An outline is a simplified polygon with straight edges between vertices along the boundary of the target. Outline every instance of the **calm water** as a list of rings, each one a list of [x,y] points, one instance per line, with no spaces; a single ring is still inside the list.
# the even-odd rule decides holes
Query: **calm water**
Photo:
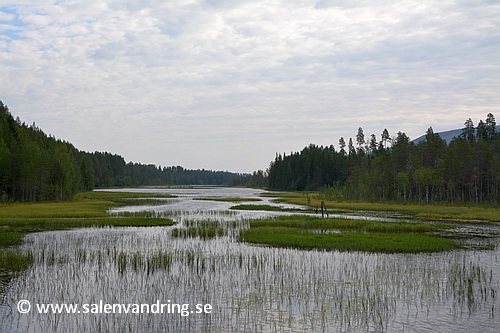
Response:
[[[123,207],[109,212],[152,210],[171,217],[179,223],[176,227],[83,229],[40,233],[28,235],[23,249],[35,253],[35,264],[30,269],[11,281],[0,299],[1,332],[408,332],[498,332],[500,325],[500,266],[498,240],[487,240],[496,243],[496,250],[463,250],[434,254],[370,254],[358,252],[321,252],[251,246],[237,242],[235,238],[239,229],[248,226],[248,218],[278,213],[227,211],[233,203],[192,200],[197,197],[259,197],[261,190],[225,188],[195,188],[191,189],[129,189],[129,191],[144,191],[173,194],[179,197],[166,200],[163,205]],[[172,229],[201,221],[209,221],[230,231],[227,235],[208,240],[175,238],[171,236]],[[36,305],[49,303],[78,304],[80,313],[38,313]],[[150,313],[118,313],[102,313],[105,303],[128,306],[148,304]],[[30,313],[22,314],[16,309],[20,300],[28,300],[31,306]],[[196,313],[208,304],[212,313]],[[159,304],[165,304],[163,313],[154,313]],[[85,313],[84,304],[99,313]],[[263,198],[255,204],[270,204],[269,199]],[[190,304],[183,312],[182,304]]]

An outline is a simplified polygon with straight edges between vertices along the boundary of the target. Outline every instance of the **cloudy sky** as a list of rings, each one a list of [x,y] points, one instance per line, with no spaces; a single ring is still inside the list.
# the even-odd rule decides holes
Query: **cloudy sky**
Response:
[[[384,127],[393,135],[402,130],[411,138],[419,137],[430,125],[437,131],[460,128],[469,116],[476,123],[490,112],[500,119],[500,1],[491,0],[444,1],[252,0],[173,0],[169,1],[67,0],[50,1],[0,0],[0,99],[27,124],[35,123],[47,133],[70,142],[84,151],[106,151],[122,155],[127,161],[241,172],[267,168],[277,152],[298,151],[310,143],[337,146],[340,137],[355,139],[358,127],[362,127],[367,138],[373,132],[379,140]]]

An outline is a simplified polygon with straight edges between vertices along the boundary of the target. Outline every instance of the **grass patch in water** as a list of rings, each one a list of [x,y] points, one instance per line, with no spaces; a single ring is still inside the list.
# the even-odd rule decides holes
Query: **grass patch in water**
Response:
[[[224,229],[219,227],[189,227],[187,228],[176,228],[172,230],[172,236],[179,238],[192,238],[199,237],[203,239],[211,239],[220,236],[224,236]]]
[[[16,250],[0,250],[0,273],[7,272],[10,274],[22,271],[28,268],[33,262],[33,257],[32,253],[25,254],[20,251]]]
[[[208,197],[204,197],[202,198],[193,198],[193,200],[213,201],[224,202],[245,202],[262,201],[262,199],[256,198],[246,198],[236,197],[228,198]]]
[[[120,227],[129,226],[137,227],[156,226],[170,226],[175,224],[171,219],[161,218],[130,217],[130,218],[107,216],[109,217],[68,218],[11,218],[1,219],[0,226],[4,228],[0,234],[0,247],[4,239],[8,239],[10,234],[17,235],[14,237],[22,237],[27,232],[37,232],[51,230],[62,230],[78,228],[112,226]]]
[[[323,219],[312,216],[302,216],[282,216],[275,218],[250,220],[250,229],[241,231],[240,240],[252,243],[269,245],[279,247],[306,249],[377,252],[388,253],[412,253],[446,251],[460,247],[454,240],[442,237],[426,234],[432,232],[455,228],[449,225],[401,222],[386,222],[362,220],[336,219]],[[323,232],[332,230],[341,231],[341,233]]]
[[[132,226],[136,227],[159,226],[170,226],[175,223],[170,219],[164,218],[156,218],[142,214],[138,214],[128,217],[117,217],[111,216],[105,211],[111,207],[127,205],[126,199],[138,199],[142,197],[170,197],[165,195],[134,193],[110,192],[86,192],[75,195],[74,200],[61,202],[19,203],[0,204],[0,262],[0,270],[7,271],[16,271],[30,264],[29,256],[21,253],[16,250],[4,250],[4,248],[15,246],[20,244],[25,233],[52,230],[60,230],[87,227],[116,226]]]
[[[0,248],[5,247],[10,247],[15,246],[21,244],[24,233],[18,232],[0,232]]]
[[[232,210],[240,210],[261,211],[278,211],[297,212],[304,211],[303,209],[293,208],[285,208],[277,206],[268,205],[262,204],[239,204],[241,205],[236,205],[229,208]]]
[[[283,227],[261,227],[245,230],[240,233],[240,239],[250,243],[270,245],[275,247],[294,248],[310,250],[323,250],[356,251],[387,253],[414,253],[447,251],[460,247],[453,240],[435,236],[420,234],[368,233],[341,233],[337,234],[327,233],[315,233],[302,229]]]
[[[400,233],[416,233],[435,232],[447,229],[454,229],[455,227],[450,225],[440,224],[401,222],[386,222],[367,220],[332,218],[324,219],[316,216],[298,215],[282,216],[272,218],[251,220],[250,228],[269,227],[281,227],[305,229],[336,230],[344,230],[362,232]]]

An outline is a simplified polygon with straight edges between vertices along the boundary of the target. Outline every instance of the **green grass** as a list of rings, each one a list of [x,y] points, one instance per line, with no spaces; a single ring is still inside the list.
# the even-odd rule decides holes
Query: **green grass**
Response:
[[[226,198],[208,197],[204,197],[206,198],[193,198],[193,200],[215,201],[222,202],[245,202],[262,201],[262,199],[256,198],[244,198],[238,197]]]
[[[435,236],[420,234],[362,233],[344,233],[336,234],[326,233],[318,234],[295,228],[279,227],[262,227],[249,229],[240,233],[240,239],[247,242],[252,243],[269,245],[277,247],[294,248],[310,250],[327,250],[350,251],[358,251],[388,253],[413,253],[446,251],[458,248],[458,246],[453,240]]]
[[[318,217],[297,215],[293,216],[282,216],[274,218],[250,220],[250,229],[245,230],[240,233],[240,240],[251,243],[302,249],[379,252],[386,253],[411,253],[445,251],[460,247],[454,240],[429,234],[456,227],[440,224],[415,223],[403,222],[386,222],[362,220],[338,219],[322,219]]]
[[[60,202],[18,203],[0,204],[0,250],[2,257],[0,261],[0,271],[14,271],[19,267],[24,267],[23,264],[14,264],[18,261],[29,263],[29,257],[17,251],[3,250],[20,244],[25,234],[29,232],[37,232],[51,230],[61,230],[88,227],[121,226],[145,227],[150,226],[169,226],[174,224],[172,220],[164,218],[149,218],[144,216],[114,217],[107,214],[106,210],[112,207],[121,206],[128,204],[127,199],[132,199],[160,197],[171,197],[165,195],[134,193],[110,192],[87,192],[76,195],[72,201]],[[22,255],[26,258],[21,259]]]
[[[0,249],[0,274],[5,273],[3,272],[8,272],[8,274],[16,273],[24,270],[28,268],[33,262],[33,256],[31,253],[25,254],[19,251],[15,250],[4,250]]]
[[[363,232],[401,233],[415,233],[436,232],[442,230],[456,228],[453,226],[442,224],[415,223],[405,222],[387,222],[364,220],[333,218],[325,219],[313,216],[299,215],[281,216],[273,218],[263,219],[258,219],[250,221],[250,228],[269,227],[281,227],[307,229],[330,230],[341,230]]]
[[[122,192],[104,191],[92,191],[90,192],[85,192],[79,193],[74,196],[74,200],[78,200],[89,199],[93,200],[97,199],[102,200],[117,200],[121,199],[148,198],[174,198],[177,197],[169,194],[147,193]]]
[[[299,209],[285,208],[277,206],[268,205],[262,204],[241,204],[230,207],[231,210],[248,210],[269,211],[287,211],[291,212],[292,211],[303,211],[305,210]]]
[[[219,227],[190,227],[188,228],[176,228],[172,230],[172,236],[180,238],[192,238],[199,237],[203,239],[210,239],[214,238],[218,236],[224,236],[224,229]]]
[[[24,233],[18,232],[0,232],[0,248],[5,247],[10,247],[15,246],[21,244]]]
[[[324,200],[326,205],[329,210],[334,209],[376,211],[381,211],[398,212],[402,214],[413,216],[419,219],[426,220],[432,220],[447,219],[488,222],[500,222],[500,208],[493,206],[466,206],[443,204],[421,204],[383,203],[359,202],[341,202],[322,199],[318,192],[279,192],[271,194],[279,198],[275,202],[280,202],[307,206],[307,195],[310,197],[312,207],[320,207],[321,201]]]

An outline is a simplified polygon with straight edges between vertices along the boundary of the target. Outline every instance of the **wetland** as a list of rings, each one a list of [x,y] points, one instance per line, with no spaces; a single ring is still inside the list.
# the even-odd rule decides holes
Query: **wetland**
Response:
[[[468,210],[467,220],[449,212],[450,208],[426,206],[385,209],[367,204],[360,209],[349,203],[343,205],[327,202],[330,218],[322,219],[313,208],[322,198],[312,196],[312,207],[307,207],[307,200],[302,193],[283,194],[254,189],[213,187],[171,188],[157,187],[98,191],[79,195],[73,205],[61,203],[45,203],[14,207],[0,207],[3,236],[6,250],[29,259],[28,264],[10,272],[4,269],[0,284],[0,332],[294,332],[435,332],[496,332],[500,322],[500,303],[498,295],[500,287],[499,228],[494,209],[475,216]],[[111,304],[191,304],[190,311],[165,313],[38,313],[34,305],[51,303],[96,304],[100,302]],[[33,309],[28,313],[20,313],[17,308],[19,300],[30,300]],[[197,313],[195,305],[208,305],[211,312]],[[404,250],[414,242],[423,247]]]

